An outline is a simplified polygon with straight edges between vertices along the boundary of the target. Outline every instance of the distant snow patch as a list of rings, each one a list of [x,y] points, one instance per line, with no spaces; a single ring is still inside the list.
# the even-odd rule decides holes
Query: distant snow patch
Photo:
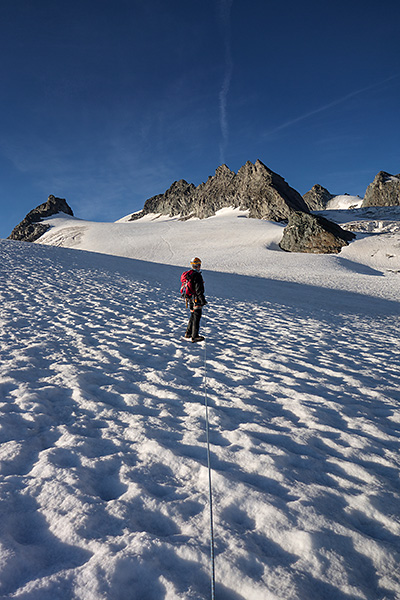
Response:
[[[353,208],[360,208],[364,200],[358,196],[338,195],[333,198],[327,203],[326,208],[328,210],[345,210]]]
[[[391,175],[387,177],[385,181],[387,182],[389,181],[394,182],[398,182],[400,181],[400,177]]]
[[[250,211],[249,209],[244,210],[239,208],[239,207],[234,208],[236,207],[230,206],[232,207],[226,207],[222,208],[216,212],[216,214],[207,218],[209,219],[225,217],[241,217],[248,218]]]
[[[136,219],[136,222],[167,221],[175,221],[198,220],[207,220],[205,219],[199,219],[198,217],[179,214],[172,216],[159,213],[149,213],[138,219]],[[222,208],[213,215],[206,219],[211,219],[221,217],[248,217],[250,211],[247,209],[245,210],[231,206]],[[135,212],[137,213],[132,213],[114,222],[116,223],[127,223],[132,222],[130,217],[142,211]]]

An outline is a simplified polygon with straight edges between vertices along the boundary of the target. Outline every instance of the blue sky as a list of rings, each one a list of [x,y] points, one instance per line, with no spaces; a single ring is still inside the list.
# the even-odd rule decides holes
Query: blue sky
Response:
[[[362,194],[379,170],[400,173],[400,37],[398,33],[400,6],[397,0],[276,1],[256,0],[42,0],[6,0],[0,3],[0,151],[1,237],[6,237],[26,213],[53,194],[67,199],[76,216],[86,219],[112,221],[141,208],[147,198],[166,190],[172,182],[182,178],[198,186],[223,162],[236,172],[246,161],[260,159],[302,194],[318,182],[334,193]]]

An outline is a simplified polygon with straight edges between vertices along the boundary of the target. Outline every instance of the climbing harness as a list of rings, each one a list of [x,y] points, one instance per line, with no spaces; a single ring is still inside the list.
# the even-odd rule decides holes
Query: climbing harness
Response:
[[[211,468],[210,453],[209,430],[208,405],[207,390],[207,345],[205,339],[204,346],[204,386],[205,408],[206,431],[207,449],[208,476],[209,486],[209,500],[210,522],[210,550],[211,572],[211,600],[215,600],[215,571],[214,548],[214,540],[213,517],[212,494]]]

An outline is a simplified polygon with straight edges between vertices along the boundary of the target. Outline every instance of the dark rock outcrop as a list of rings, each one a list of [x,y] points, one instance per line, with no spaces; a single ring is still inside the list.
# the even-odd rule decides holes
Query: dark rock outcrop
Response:
[[[344,246],[347,246],[350,241],[356,237],[354,233],[344,230],[338,225],[322,217],[304,213],[305,212],[292,212],[289,217],[288,225],[284,230],[283,236],[279,246],[284,250],[290,252],[315,253],[339,253]]]
[[[328,203],[334,196],[325,188],[319,184],[317,184],[312,187],[312,189],[305,194],[303,198],[309,209],[313,211],[321,210],[325,209]]]
[[[135,220],[147,214],[172,214],[172,216],[178,214],[186,215],[190,213],[192,206],[192,198],[196,189],[194,185],[188,183],[183,179],[173,183],[169,189],[163,194],[157,195],[147,200],[142,211],[131,216],[131,220]]]
[[[73,212],[67,203],[65,199],[58,198],[51,195],[48,198],[47,202],[40,205],[28,213],[24,219],[14,228],[8,239],[33,242],[40,238],[51,226],[41,222],[42,219],[52,216],[61,212],[73,216]]]
[[[373,182],[368,187],[365,194],[362,207],[377,206],[396,206],[400,205],[400,174],[394,176],[381,170],[376,176]]]
[[[160,214],[174,216],[180,215],[183,219],[191,217],[206,218],[215,214],[219,209],[231,206],[245,210],[249,210],[249,217],[279,221],[287,219],[292,210],[309,212],[308,207],[299,193],[288,185],[283,178],[266,167],[261,161],[257,160],[255,164],[248,162],[236,174],[225,165],[218,167],[214,176],[210,176],[207,181],[196,187],[183,180],[175,182],[164,194],[160,194],[149,199],[145,202],[143,210],[132,215],[130,220],[136,220],[148,214]]]

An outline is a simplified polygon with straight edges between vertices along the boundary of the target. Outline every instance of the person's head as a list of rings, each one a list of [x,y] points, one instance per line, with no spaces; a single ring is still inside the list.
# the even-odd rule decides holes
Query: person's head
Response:
[[[197,257],[196,257],[192,259],[190,264],[191,264],[192,269],[200,271],[201,267],[201,259],[200,259]]]

